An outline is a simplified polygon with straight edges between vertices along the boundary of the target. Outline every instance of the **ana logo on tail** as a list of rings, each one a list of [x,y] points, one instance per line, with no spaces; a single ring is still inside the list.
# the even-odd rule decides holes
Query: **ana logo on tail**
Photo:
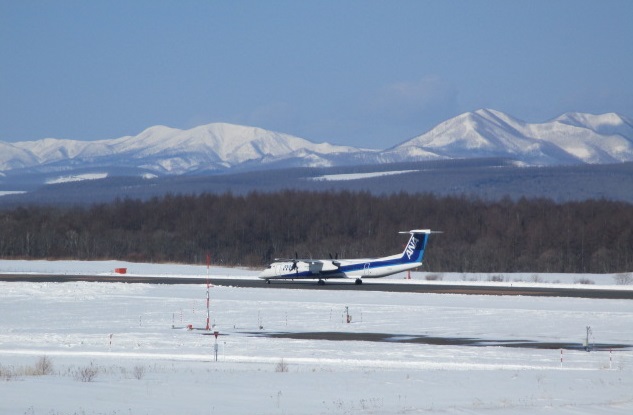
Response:
[[[408,244],[406,248],[406,254],[409,260],[410,260],[412,255],[414,254],[415,248],[417,245],[419,241],[414,235],[410,239]]]

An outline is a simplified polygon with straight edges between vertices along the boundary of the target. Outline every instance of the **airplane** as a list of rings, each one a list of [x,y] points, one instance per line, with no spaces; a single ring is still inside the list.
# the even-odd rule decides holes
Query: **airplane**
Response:
[[[398,232],[411,235],[407,245],[402,253],[380,258],[358,259],[340,260],[335,258],[325,259],[277,259],[262,272],[259,277],[270,284],[271,280],[285,280],[318,279],[318,284],[323,285],[326,279],[337,278],[355,278],[355,284],[362,284],[364,278],[379,278],[394,274],[421,266],[424,253],[430,233],[437,233],[428,229]]]

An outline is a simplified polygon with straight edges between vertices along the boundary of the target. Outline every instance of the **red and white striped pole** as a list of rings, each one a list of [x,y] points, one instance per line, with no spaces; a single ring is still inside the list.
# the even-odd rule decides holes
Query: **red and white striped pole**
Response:
[[[562,369],[563,366],[563,349],[560,349],[560,365]]]
[[[207,295],[206,302],[207,311],[206,326],[206,330],[209,331],[210,329],[210,303],[209,288],[210,288],[209,279],[210,256],[208,253],[207,256],[207,281],[206,279],[207,284],[207,288],[206,295]]]

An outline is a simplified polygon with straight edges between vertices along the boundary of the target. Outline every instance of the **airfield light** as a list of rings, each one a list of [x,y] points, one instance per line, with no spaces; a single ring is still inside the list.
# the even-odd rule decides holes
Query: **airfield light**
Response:
[[[217,363],[218,357],[218,345],[217,340],[219,333],[219,331],[218,330],[214,330],[214,338],[215,336],[214,349],[215,360]]]
[[[590,326],[586,326],[586,337],[583,345],[586,351],[589,352],[594,348],[590,345],[590,336],[593,336],[593,334]]]

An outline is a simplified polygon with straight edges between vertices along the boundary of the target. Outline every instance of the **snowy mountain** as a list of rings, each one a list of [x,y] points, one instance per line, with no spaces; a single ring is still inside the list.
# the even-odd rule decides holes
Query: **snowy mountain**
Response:
[[[383,151],[312,142],[298,137],[257,128],[221,123],[215,123],[184,130],[160,126],[151,127],[137,135],[98,141],[79,141],[47,138],[42,140],[12,143],[0,142],[0,176],[46,175],[46,181],[56,180],[61,176],[103,173],[142,175],[174,175],[241,168],[319,167],[415,161],[424,160],[499,157],[513,159],[518,165],[539,165],[600,164],[633,161],[633,123],[620,115],[614,114],[593,115],[580,113],[567,113],[546,123],[532,124],[523,122],[501,112],[487,108],[463,114],[444,122],[427,132],[392,148]]]
[[[160,174],[179,174],[226,169],[244,164],[300,161],[304,166],[327,166],[331,164],[331,160],[348,154],[369,151],[347,146],[339,146],[326,143],[317,144],[301,138],[256,128],[220,123],[215,123],[184,130],[160,126],[150,127],[136,136],[127,136],[116,139],[87,142],[80,141],[53,139],[13,143],[0,143],[0,170],[26,169],[31,168],[41,172],[65,171],[82,168],[135,167],[139,169]]]
[[[476,111],[463,114],[442,123],[431,130],[382,153],[383,157],[388,160],[419,160],[487,157],[504,157],[513,159],[522,164],[531,165],[560,165],[584,163],[601,164],[633,161],[633,124],[625,118],[613,113],[600,115],[573,113],[567,113],[551,121],[539,124],[531,124],[523,122],[498,111],[487,109],[481,109]]]

